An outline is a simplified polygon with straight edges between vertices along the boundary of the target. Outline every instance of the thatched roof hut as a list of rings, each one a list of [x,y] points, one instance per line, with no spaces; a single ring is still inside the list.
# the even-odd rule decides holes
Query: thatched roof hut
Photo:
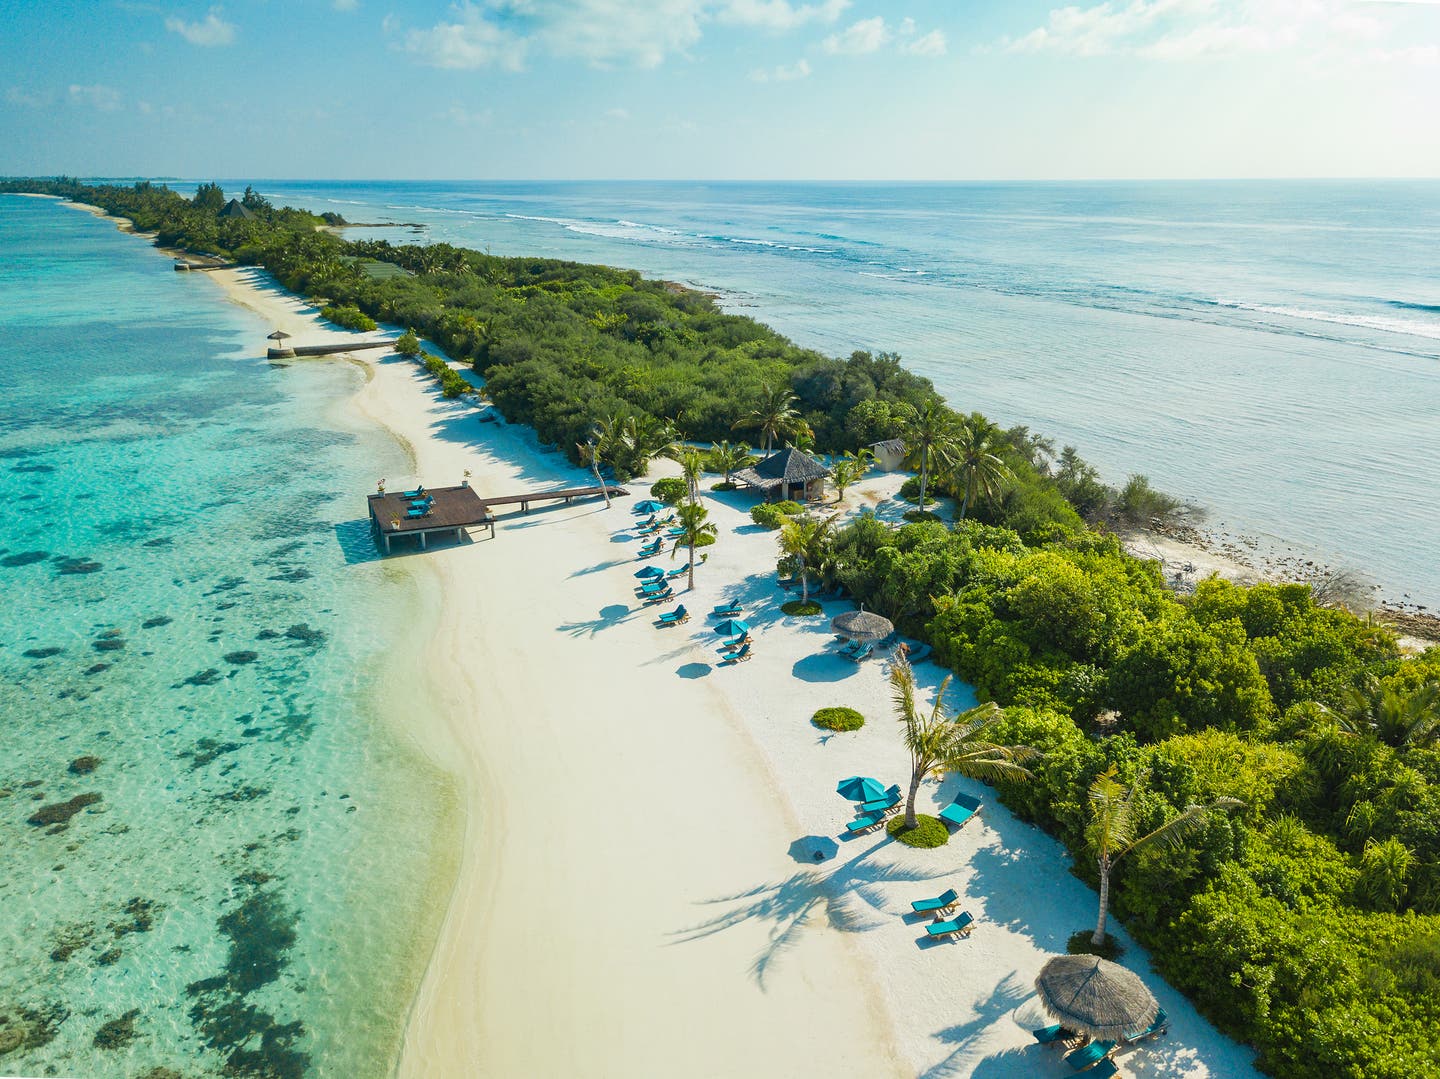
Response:
[[[1045,1008],[1062,1025],[1101,1040],[1120,1040],[1130,1033],[1145,1029],[1157,1015],[1159,1009],[1156,1000],[1139,976],[1126,968],[1097,956],[1084,954],[1058,956],[1048,961],[1036,978],[1035,987]]]
[[[796,498],[801,501],[811,496],[813,486],[819,484],[813,491],[817,495],[823,492],[823,480],[830,475],[830,469],[810,455],[792,447],[787,447],[751,467],[739,470],[734,475],[735,479],[751,487],[764,491],[768,497],[777,499]]]

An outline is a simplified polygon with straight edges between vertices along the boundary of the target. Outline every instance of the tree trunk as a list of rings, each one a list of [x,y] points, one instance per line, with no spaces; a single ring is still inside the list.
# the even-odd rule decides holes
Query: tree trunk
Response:
[[[801,598],[802,604],[808,602],[808,576],[805,562],[802,556],[800,560],[800,572],[802,587],[802,596]]]
[[[601,477],[598,465],[598,456],[592,456],[592,471],[597,481],[597,485],[601,486],[607,509],[612,508],[611,498],[608,491],[608,487],[604,483]]]
[[[922,453],[919,500],[919,508],[923,511],[925,507],[925,497],[927,485],[928,473],[928,449],[924,449]]]
[[[1092,944],[1098,947],[1104,943],[1108,908],[1108,900],[1110,884],[1110,866],[1108,857],[1102,857],[1099,861],[1100,887],[1099,910],[1096,929],[1092,939]]]
[[[689,555],[688,590],[693,592],[694,586],[695,550],[695,544],[692,542],[690,546]]]
[[[913,769],[906,803],[905,824],[907,829],[915,829],[918,825],[915,809],[915,801],[922,776],[921,769]]]

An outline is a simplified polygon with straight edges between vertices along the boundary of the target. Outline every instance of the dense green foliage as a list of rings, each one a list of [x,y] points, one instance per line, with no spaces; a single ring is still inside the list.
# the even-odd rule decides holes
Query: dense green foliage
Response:
[[[1403,661],[1388,630],[1316,602],[1307,586],[1203,583],[1192,598],[1174,595],[1155,566],[1126,556],[1115,538],[1088,529],[1084,522],[1145,523],[1184,511],[1138,476],[1113,490],[1075,453],[1030,432],[943,410],[932,415],[940,438],[927,458],[927,492],[955,498],[967,517],[952,529],[934,520],[895,526],[864,516],[841,528],[807,567],[824,587],[841,586],[915,638],[1005,712],[986,736],[998,744],[1040,749],[1031,781],[995,783],[1006,804],[1058,837],[1075,856],[1075,872],[1095,882],[1087,791],[1111,765],[1124,783],[1149,776],[1136,805],[1138,829],[1149,830],[1190,806],[1234,797],[1244,808],[1211,814],[1181,847],[1138,850],[1114,868],[1112,910],[1151,951],[1158,969],[1221,1027],[1258,1048],[1262,1067],[1282,1078],[1408,1079],[1440,1070],[1440,749],[1435,745],[1440,649]],[[323,218],[246,195],[253,218],[219,218],[225,193],[206,184],[192,201],[155,184],[93,187],[65,180],[0,182],[0,188],[76,197],[128,218],[167,245],[265,267],[289,290],[414,330],[479,371],[498,410],[574,456],[593,443],[619,479],[638,474],[681,433],[718,442],[747,427],[840,453],[903,434],[934,401],[933,389],[891,355],[859,352],[842,361],[800,348],[754,320],[722,313],[708,297],[620,270],[538,258],[499,258],[442,244],[348,243],[321,229]],[[726,473],[749,455],[710,451],[713,470]],[[785,516],[777,507],[756,507],[756,522],[777,528]],[[969,439],[990,456],[957,470]]]
[[[816,710],[811,721],[815,726],[832,731],[844,732],[857,730],[864,726],[864,716],[857,710],[847,707],[827,707]]]
[[[811,600],[801,600],[797,599],[782,603],[781,609],[784,614],[791,616],[807,617],[821,614],[823,609],[818,602]]]
[[[653,498],[669,505],[675,505],[688,495],[688,487],[685,481],[679,477],[663,477],[651,485],[650,493]]]
[[[456,371],[443,359],[428,353],[422,353],[423,361],[428,372],[437,379],[441,386],[443,397],[454,398],[471,391],[472,387],[460,373]]]
[[[358,331],[372,331],[377,329],[377,322],[356,307],[349,305],[338,305],[330,304],[321,308],[321,316],[329,321],[346,328]]]
[[[912,828],[907,826],[904,815],[896,815],[886,825],[887,834],[903,844],[917,848],[935,848],[945,845],[949,839],[949,832],[943,821],[935,817],[916,813],[917,824]]]

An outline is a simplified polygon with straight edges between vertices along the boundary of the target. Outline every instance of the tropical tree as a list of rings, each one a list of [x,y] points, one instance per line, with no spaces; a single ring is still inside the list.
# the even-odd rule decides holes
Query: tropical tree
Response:
[[[899,423],[912,466],[918,466],[920,473],[920,507],[924,509],[931,464],[948,462],[952,454],[958,431],[958,423],[955,414],[936,397],[930,397],[920,409],[910,408],[899,415]]]
[[[820,571],[829,562],[833,549],[834,525],[839,513],[823,519],[804,514],[785,518],[781,525],[777,538],[782,555],[793,563],[801,580],[802,590],[801,603],[808,602],[808,579],[811,571]]]
[[[960,422],[950,449],[950,471],[963,492],[958,518],[963,520],[972,502],[978,497],[993,499],[1012,475],[996,451],[998,447],[993,427],[986,422],[970,417]]]
[[[589,441],[577,444],[577,451],[582,462],[590,468],[605,500],[607,510],[613,506],[608,486],[605,485],[600,472],[600,466],[603,452],[599,432],[593,434]]]
[[[1322,709],[1336,719],[1342,731],[1353,736],[1372,736],[1390,747],[1398,749],[1426,748],[1440,740],[1440,683],[1428,683],[1409,691],[1385,686],[1372,672],[1366,675],[1360,685],[1346,689],[1336,710],[1321,704]]]
[[[773,443],[779,437],[792,434],[797,430],[799,416],[793,406],[797,399],[788,388],[781,386],[773,388],[767,383],[762,383],[759,399],[750,412],[732,425],[732,429],[757,429],[763,438],[766,455],[770,454]]]
[[[1049,476],[1051,463],[1056,457],[1056,445],[1054,440],[1036,432],[1031,432],[1028,425],[1017,425],[1004,432],[1004,440],[1014,449],[1042,476]]]
[[[951,772],[990,783],[1003,779],[1013,781],[1032,778],[1024,764],[1040,755],[1030,747],[997,745],[985,737],[1004,714],[993,701],[951,717],[944,702],[950,683],[950,675],[942,682],[930,712],[922,714],[916,705],[914,673],[903,653],[891,662],[888,678],[897,717],[902,727],[902,736],[910,755],[912,772],[905,809],[905,826],[911,830],[918,825],[914,804],[920,783],[927,777],[939,778]]]
[[[1138,804],[1146,790],[1147,773],[1142,772],[1129,787],[1117,778],[1117,765],[1111,764],[1107,770],[1096,777],[1089,790],[1091,821],[1086,833],[1092,852],[1096,855],[1100,882],[1098,919],[1091,943],[1098,946],[1104,943],[1108,908],[1111,872],[1116,863],[1127,854],[1154,845],[1177,847],[1203,823],[1211,810],[1237,808],[1244,804],[1235,798],[1222,797],[1204,806],[1194,804],[1148,833],[1137,837],[1138,822]]]
[[[413,329],[408,329],[395,342],[394,350],[397,354],[413,359],[421,354],[422,348],[419,338]]]
[[[790,447],[805,453],[811,453],[814,449],[816,440],[813,429],[806,421],[799,420],[786,444]]]
[[[861,480],[868,472],[872,464],[873,452],[866,447],[857,453],[847,451],[843,456],[831,459],[831,481],[837,489],[837,502],[843,501],[846,489]]]
[[[689,551],[688,590],[694,590],[695,551],[702,536],[717,537],[717,529],[714,523],[706,520],[708,513],[706,507],[695,501],[678,507],[677,512],[679,527],[684,530],[674,543],[671,554],[672,560],[681,546],[687,546]]]
[[[734,446],[726,439],[718,443],[713,443],[709,452],[710,469],[723,473],[725,484],[730,485],[733,472],[745,466],[750,457],[751,450],[748,444],[742,442]]]
[[[705,456],[700,450],[681,444],[668,455],[680,465],[682,477],[686,483],[691,505],[698,501],[699,486],[705,470]]]

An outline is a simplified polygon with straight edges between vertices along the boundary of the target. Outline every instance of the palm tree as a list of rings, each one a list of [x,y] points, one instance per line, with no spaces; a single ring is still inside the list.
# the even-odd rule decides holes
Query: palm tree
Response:
[[[701,536],[717,537],[717,529],[714,523],[706,521],[708,510],[701,504],[694,502],[678,506],[677,513],[680,527],[684,529],[684,533],[677,538],[672,548],[671,559],[682,545],[689,548],[688,590],[694,590],[695,549]]]
[[[964,491],[958,517],[963,521],[971,503],[978,495],[991,500],[998,494],[1001,486],[1011,478],[1010,470],[996,452],[997,446],[992,426],[977,421],[972,417],[961,421],[953,445],[952,471]]]
[[[787,387],[779,386],[772,389],[768,383],[762,383],[760,396],[754,408],[746,415],[732,425],[732,429],[757,429],[763,437],[766,456],[770,455],[771,447],[777,437],[793,433],[796,429],[800,417],[793,407],[796,397]]]
[[[719,443],[712,443],[710,451],[710,464],[712,469],[723,473],[725,484],[730,485],[733,472],[745,466],[750,457],[750,446],[743,442],[733,446],[726,440]]]
[[[931,397],[919,411],[912,408],[900,414],[899,425],[912,463],[917,461],[920,472],[920,508],[924,509],[931,462],[944,463],[950,459],[957,434],[957,420],[953,412],[936,397]]]
[[[705,458],[703,453],[696,448],[680,445],[668,455],[680,465],[682,476],[686,483],[691,504],[697,503],[699,486],[705,470]]]
[[[1041,475],[1049,475],[1051,462],[1056,458],[1056,446],[1053,440],[1041,434],[1032,432],[1027,425],[1017,425],[1004,432],[1004,440],[1025,458],[1027,462]]]
[[[586,442],[577,444],[577,449],[581,462],[590,468],[596,480],[596,484],[600,487],[605,500],[607,510],[612,507],[612,502],[608,487],[604,483],[600,471],[600,465],[602,456],[601,443],[597,432]]]
[[[815,444],[815,437],[813,429],[810,424],[802,420],[798,420],[790,437],[787,441],[787,446],[808,454],[813,451]]]
[[[1440,683],[1429,683],[1410,691],[1386,686],[1373,674],[1367,674],[1359,686],[1349,688],[1343,693],[1338,710],[1319,705],[1324,711],[1335,718],[1343,732],[1356,736],[1372,735],[1385,744],[1396,749],[1423,748],[1440,741]]]
[[[911,759],[912,772],[905,810],[905,827],[910,830],[917,826],[915,801],[920,783],[927,777],[939,777],[952,772],[989,783],[1002,779],[1019,780],[1032,778],[1024,763],[1038,757],[1039,753],[1030,747],[997,745],[984,737],[1004,713],[993,701],[952,717],[948,712],[944,700],[950,684],[949,676],[942,682],[930,712],[922,716],[916,706],[914,674],[903,653],[892,661],[888,677],[895,709]]]
[[[856,453],[847,451],[843,456],[831,460],[831,481],[837,489],[837,502],[843,501],[846,489],[861,480],[869,471],[873,457],[873,452],[867,448]]]
[[[802,584],[801,603],[808,602],[808,577],[811,570],[820,570],[829,561],[833,545],[833,527],[839,513],[824,519],[815,518],[807,514],[785,518],[777,537],[782,555],[795,561]]]
[[[1146,835],[1135,837],[1137,802],[1145,790],[1147,775],[1142,772],[1128,788],[1117,777],[1117,766],[1112,763],[1107,770],[1096,777],[1089,790],[1091,823],[1087,831],[1087,839],[1097,858],[1100,879],[1099,912],[1092,944],[1099,947],[1104,942],[1108,907],[1111,870],[1120,859],[1131,852],[1156,844],[1179,847],[1187,836],[1202,824],[1211,809],[1234,808],[1244,805],[1238,799],[1224,797],[1218,798],[1208,806],[1190,805],[1182,812]]]

